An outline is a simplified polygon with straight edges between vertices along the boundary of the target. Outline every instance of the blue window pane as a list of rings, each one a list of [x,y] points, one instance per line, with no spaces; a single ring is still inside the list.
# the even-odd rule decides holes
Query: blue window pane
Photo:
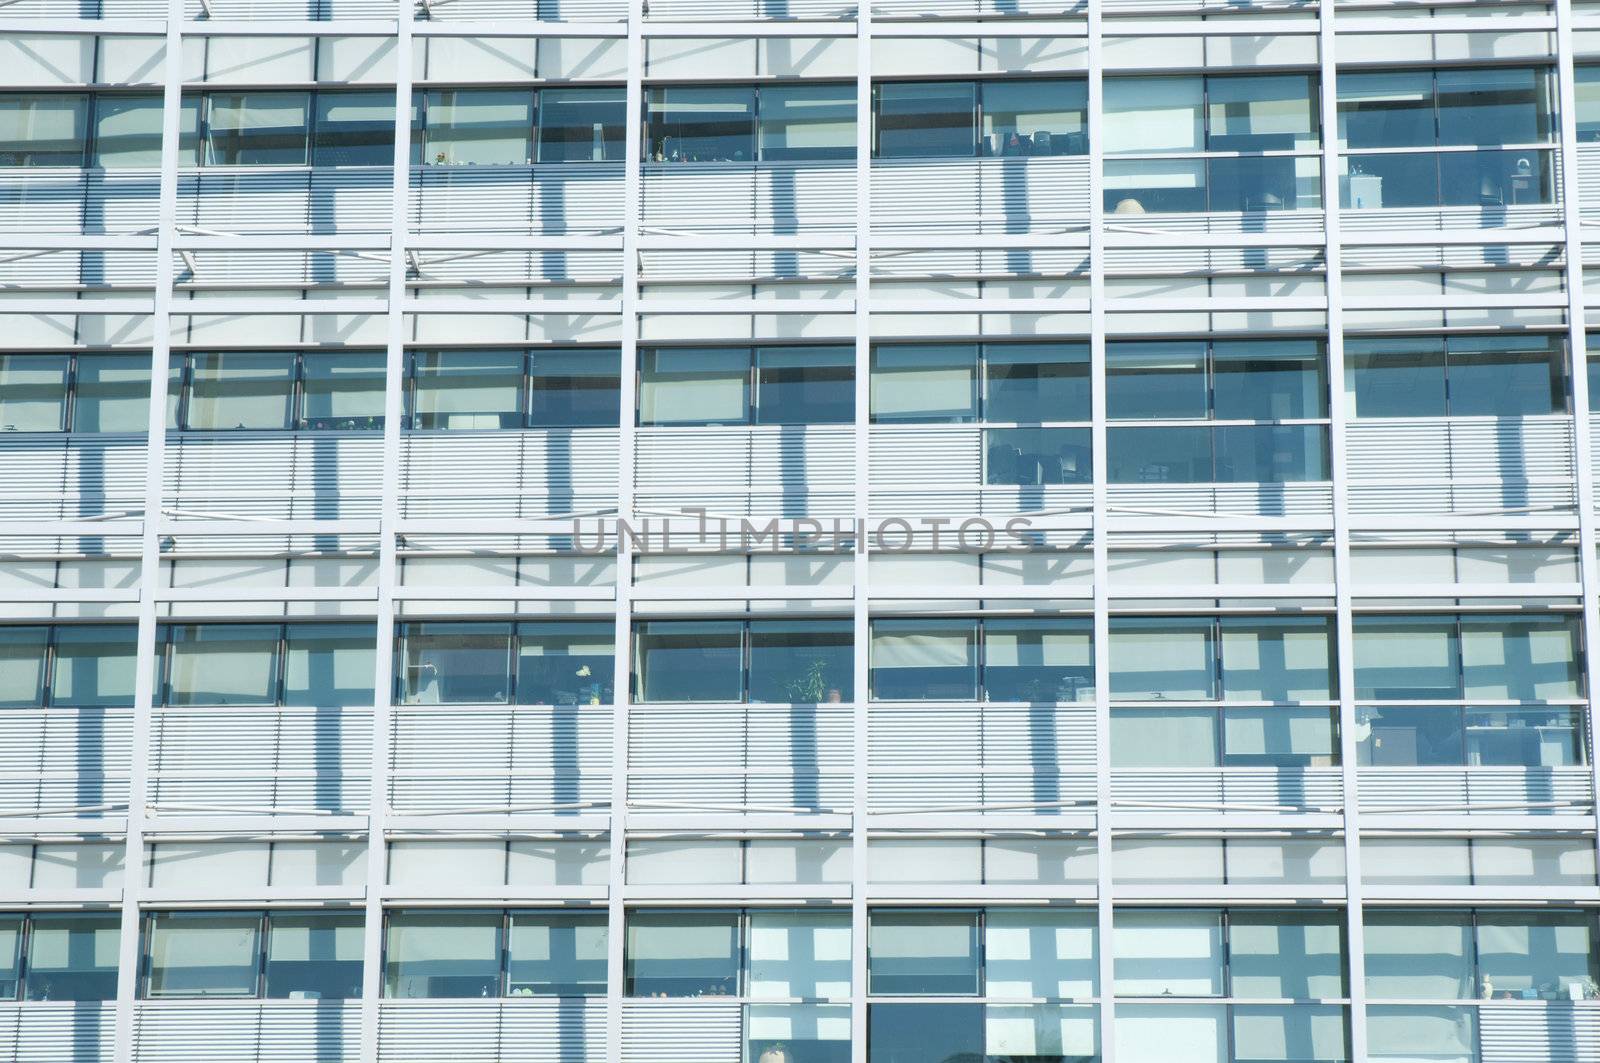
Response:
[[[16,167],[83,166],[86,140],[89,96],[76,94],[25,93],[21,94],[0,94],[0,167]]]
[[[1113,483],[1200,483],[1213,481],[1212,432],[1210,427],[1192,427],[1110,428],[1107,433],[1108,480]]]
[[[1363,209],[1428,207],[1440,205],[1438,156],[1433,153],[1397,153],[1377,155],[1353,155],[1345,158],[1340,183],[1342,207]]]
[[[1160,159],[1156,160],[1107,160],[1104,165],[1104,206],[1108,213],[1118,215],[1154,213],[1183,213],[1202,212],[1208,209],[1205,160]]]
[[[626,995],[639,997],[733,997],[739,993],[740,945],[739,918],[736,912],[634,912],[628,917],[626,933]]]
[[[1320,345],[1314,341],[1217,342],[1213,346],[1212,408],[1218,420],[1273,420],[1317,418],[1327,416],[1325,364]]]
[[[1267,483],[1322,481],[1328,479],[1327,428],[1321,425],[1249,425],[1245,426],[1220,426],[1215,429],[1216,482]]]
[[[391,913],[387,929],[385,957],[385,995],[392,998],[479,998],[501,995],[502,917],[501,912],[397,912]]]
[[[1039,620],[1029,619],[1014,620],[990,619],[985,622],[983,682],[987,701],[1078,702],[1091,696],[1094,682],[1091,627],[1090,622],[1060,619]]]
[[[976,911],[878,911],[871,915],[868,939],[868,967],[869,993],[873,995],[977,995],[980,991],[979,917]]]
[[[976,85],[971,82],[920,82],[907,84],[882,84],[875,88],[877,106],[875,155],[882,158],[909,157],[972,157],[976,154]]]
[[[984,1006],[979,1004],[874,1004],[869,1009],[868,1063],[972,1063],[983,1058],[985,1049]]]
[[[106,1001],[115,999],[120,935],[120,917],[117,912],[37,914],[32,917],[26,964],[26,999],[32,1001]]]
[[[696,88],[658,88],[649,90],[648,136],[652,158],[658,162],[754,161],[755,155],[755,89],[746,87]]]
[[[606,621],[576,622],[535,621],[522,623],[517,626],[518,635],[515,698],[517,704],[562,705],[610,704],[614,699],[614,626]]]
[[[1537,143],[1550,138],[1551,111],[1547,98],[1548,74],[1541,68],[1498,68],[1483,66],[1470,69],[1444,69],[1437,72],[1439,115],[1439,143],[1446,145],[1481,145]]]
[[[1090,462],[1091,432],[1087,429],[1029,427],[1025,428],[989,429],[985,432],[986,448],[986,483],[992,485],[1044,485],[1089,483],[1092,475]]]
[[[205,163],[212,165],[304,165],[307,161],[310,96],[305,92],[273,93],[214,93],[207,96]]]
[[[1454,617],[1433,618],[1358,618],[1355,623],[1354,663],[1357,698],[1379,700],[1450,699],[1461,697],[1461,662],[1459,636]]]
[[[1466,762],[1470,765],[1529,767],[1577,766],[1585,763],[1582,711],[1575,709],[1497,709],[1468,709],[1465,714]]]
[[[850,621],[751,621],[750,629],[749,700],[753,702],[823,703],[847,701],[853,698],[852,627]]]
[[[407,704],[508,703],[510,691],[511,624],[505,623],[461,623],[445,622],[408,624],[401,627],[399,673],[396,677],[400,700]]]
[[[312,162],[317,166],[366,165],[389,166],[394,162],[394,94],[379,92],[320,93],[316,99]]]
[[[363,918],[361,912],[270,912],[264,968],[264,996],[269,999],[332,1000],[358,998],[362,992]]]
[[[1550,203],[1552,199],[1551,153],[1546,151],[1475,151],[1440,153],[1439,158],[1439,186],[1443,205],[1494,207]]]
[[[1202,418],[1207,416],[1209,405],[1205,342],[1116,343],[1107,345],[1106,370],[1107,416],[1113,419],[1181,418]]]
[[[987,421],[1019,423],[1088,420],[1090,413],[1089,359],[1086,344],[987,344],[983,349],[985,372],[984,416]]]
[[[1460,337],[1449,340],[1448,394],[1450,414],[1459,415],[1519,416],[1566,411],[1564,349],[1559,340],[1551,337]]]
[[[621,162],[625,155],[626,90],[619,88],[542,90],[539,97],[539,161],[546,162]]]
[[[1444,340],[1438,337],[1399,338],[1388,337],[1379,339],[1347,339],[1345,345],[1346,361],[1346,391],[1352,403],[1352,413],[1358,417],[1396,417],[1443,416],[1447,411]]]
[[[885,700],[976,700],[977,694],[976,622],[971,620],[877,620],[872,625],[871,668],[872,697]]]
[[[742,625],[738,622],[653,621],[637,625],[635,630],[636,692],[640,700],[649,702],[740,701],[742,693]]]
[[[1343,74],[1337,79],[1339,138],[1351,149],[1426,146],[1435,144],[1434,88],[1431,71],[1411,72]]]
[[[137,627],[131,624],[61,627],[55,631],[55,658],[52,676],[51,704],[60,707],[108,707],[133,705],[136,674]]]
[[[854,351],[848,347],[820,346],[792,348],[758,348],[755,353],[756,367],[756,421],[763,424],[807,424],[848,423],[854,418]]]
[[[1405,707],[1364,707],[1357,710],[1357,728],[1358,764],[1365,766],[1458,766],[1465,763],[1462,710],[1455,706]]]
[[[1319,177],[1320,167],[1316,160],[1283,156],[1262,157],[1213,158],[1207,161],[1209,195],[1207,209],[1214,211],[1274,211],[1318,208],[1321,202]]]
[[[528,422],[535,427],[616,427],[620,422],[620,352],[616,349],[598,350],[534,350],[529,357],[530,394]]]
[[[579,996],[602,995],[606,992],[607,922],[605,914],[562,914],[543,912],[516,912],[511,914],[508,956],[508,993],[513,996]]]

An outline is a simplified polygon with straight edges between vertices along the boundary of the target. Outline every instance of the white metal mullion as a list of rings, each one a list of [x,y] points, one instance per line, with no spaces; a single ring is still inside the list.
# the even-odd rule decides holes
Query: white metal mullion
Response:
[[[1342,321],[1342,236],[1339,187],[1336,70],[1336,26],[1334,5],[1326,1],[1319,6],[1320,117],[1322,148],[1322,189],[1325,232],[1326,357],[1329,410],[1329,471],[1332,483],[1332,514],[1334,543],[1335,651],[1338,688],[1346,891],[1346,965],[1350,996],[1348,1057],[1351,1063],[1366,1063],[1367,1058],[1358,773],[1354,696],[1353,629],[1346,435],[1348,413],[1344,398],[1344,367]]]
[[[414,11],[411,0],[399,0],[396,42],[394,149],[386,320],[387,325],[385,407],[374,676],[374,706],[372,715],[361,1014],[360,1057],[365,1063],[375,1063],[379,1056],[382,980],[384,893],[387,869],[385,831],[388,814],[393,711],[398,527],[402,445],[403,388],[406,352],[407,236],[410,228],[411,116]]]
[[[616,597],[611,755],[610,859],[608,866],[608,900],[606,1058],[612,1063],[622,1060],[626,902],[626,860],[631,684],[632,576],[633,550],[621,530],[622,521],[634,521],[639,315],[639,245],[641,224],[644,102],[642,80],[644,61],[644,0],[629,0],[627,35],[627,65],[621,283],[620,398],[617,467]]]
[[[851,1058],[854,1063],[866,1063],[868,1029],[867,994],[867,884],[869,872],[867,822],[869,810],[870,594],[867,538],[863,533],[854,544],[853,585],[852,831],[851,890]],[[871,84],[872,0],[858,0],[857,22],[856,191],[854,349],[854,505],[858,529],[864,529],[870,502],[870,354],[871,348],[870,281],[872,99]]]
[[[1558,104],[1566,285],[1576,487],[1583,617],[1587,731],[1591,772],[1591,796],[1600,794],[1600,727],[1594,708],[1595,691],[1600,688],[1600,600],[1600,560],[1597,556],[1592,427],[1589,405],[1581,208],[1577,143],[1572,0],[1555,0]],[[1600,856],[1600,800],[1595,801],[1596,849]]]
[[[1110,749],[1109,592],[1109,550],[1106,370],[1106,331],[1105,220],[1103,182],[1103,0],[1088,0],[1087,19],[1088,105],[1091,406],[1093,653],[1095,723],[1097,974],[1099,1001],[1098,1039],[1101,1063],[1115,1063],[1113,928],[1114,920],[1112,866],[1114,817]]]
[[[157,591],[161,573],[160,548],[166,436],[167,368],[171,350],[170,325],[174,275],[173,242],[176,228],[179,122],[181,109],[183,0],[169,0],[165,31],[161,161],[159,178],[146,448],[144,509],[142,521],[135,690],[130,754],[113,1059],[118,1063],[133,1063],[136,1024],[135,1015],[141,953],[140,908],[145,886],[144,849],[156,676],[150,664],[156,657]]]

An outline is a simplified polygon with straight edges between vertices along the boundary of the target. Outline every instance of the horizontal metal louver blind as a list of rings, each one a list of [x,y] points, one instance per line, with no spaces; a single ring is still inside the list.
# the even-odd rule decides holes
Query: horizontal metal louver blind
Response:
[[[170,438],[166,451],[164,496],[169,507],[200,513],[223,512],[249,518],[377,518],[381,493],[382,441],[380,433],[276,432],[239,432],[219,433],[181,433]]]
[[[26,815],[35,810],[127,804],[133,714],[129,710],[5,709],[5,740],[0,743],[0,807]]]
[[[566,163],[556,166],[413,167],[409,208],[413,224],[423,233],[449,233],[490,230],[509,233],[548,234],[615,231],[622,213],[623,171],[621,163]]]
[[[721,1002],[690,1001],[656,1004],[628,1001],[623,1004],[621,1057],[624,1063],[741,1063],[743,1056],[741,1037],[741,1005]]]
[[[155,803],[312,809],[320,811],[361,811],[368,805],[372,715],[370,710],[346,709],[321,710],[237,708],[229,710],[165,710],[155,715],[150,786]]]
[[[16,520],[84,518],[112,513],[143,510],[145,447],[143,437],[112,436],[83,438],[57,434],[23,435],[10,436],[0,435],[0,467],[6,471],[0,482],[0,517]]]
[[[1362,769],[1359,774],[1360,805],[1363,811],[1424,812],[1430,809],[1535,814],[1589,814],[1593,803],[1592,780],[1583,767],[1543,769],[1477,767],[1468,769]]]
[[[1520,1006],[1513,1004],[1485,1004],[1478,1009],[1481,1063],[1600,1063],[1600,1012],[1562,1002],[1537,1006]]]
[[[385,1001],[380,1005],[379,1063],[456,1063],[483,1060],[498,1063],[602,1063],[606,1056],[606,1007],[603,999],[535,999],[519,1000]]]
[[[614,429],[538,429],[521,432],[418,433],[403,438],[401,461],[401,502],[403,514],[410,517],[545,516],[616,507],[618,431]]]
[[[140,1063],[287,1063],[313,1060],[317,1063],[354,1063],[359,1058],[360,1004],[341,1001],[285,1001],[277,1002],[215,1001],[141,1001],[135,1007],[134,1058]]]
[[[4,1063],[83,1063],[110,1058],[114,1048],[115,1026],[115,1006],[111,1003],[89,1002],[30,1002],[22,1004],[7,1002],[0,1004],[0,1060]]]

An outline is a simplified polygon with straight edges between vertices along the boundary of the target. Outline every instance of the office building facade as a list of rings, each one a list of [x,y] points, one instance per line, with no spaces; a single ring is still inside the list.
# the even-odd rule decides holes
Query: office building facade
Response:
[[[1499,1063],[1600,1061],[1595,690],[1600,611],[1586,270],[1600,261],[1600,6],[1587,2],[1321,0],[314,0],[14,0],[0,10],[0,1060],[649,1063]]]

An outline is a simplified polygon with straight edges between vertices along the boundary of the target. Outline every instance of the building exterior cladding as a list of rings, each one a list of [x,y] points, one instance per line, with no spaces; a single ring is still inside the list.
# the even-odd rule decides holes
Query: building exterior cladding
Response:
[[[0,15],[0,1060],[648,1063],[1212,1063],[1600,1061],[1595,690],[1600,594],[1584,270],[1600,247],[1600,6],[1588,3],[1192,0],[571,0],[15,0]]]

